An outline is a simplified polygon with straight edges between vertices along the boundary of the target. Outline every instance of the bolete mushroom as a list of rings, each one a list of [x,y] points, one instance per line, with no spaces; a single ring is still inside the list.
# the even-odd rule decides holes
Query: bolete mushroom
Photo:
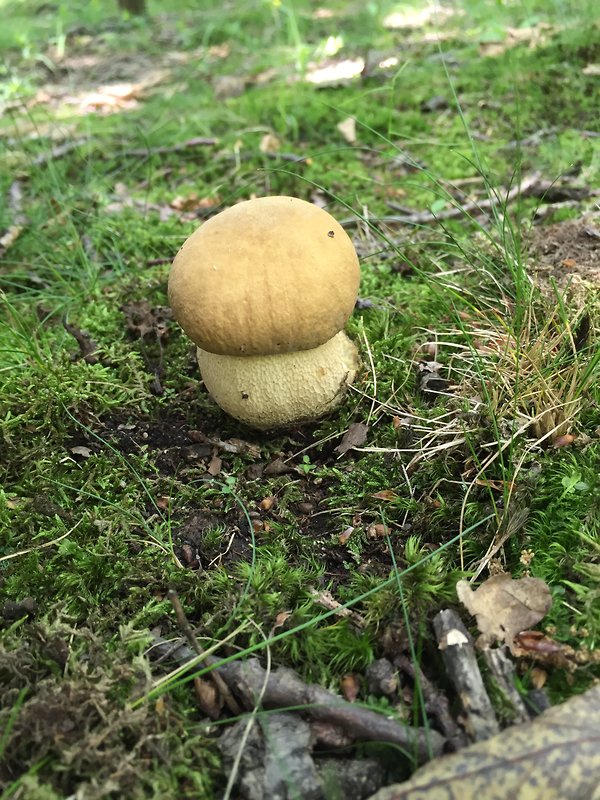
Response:
[[[207,221],[187,239],[174,260],[169,279],[169,297],[175,318],[198,348],[198,360],[203,380],[211,396],[228,414],[252,426],[265,429],[316,419],[335,405],[354,378],[358,361],[356,348],[342,330],[355,305],[360,275],[358,259],[351,241],[342,227],[325,210],[295,197],[264,197],[236,204]]]

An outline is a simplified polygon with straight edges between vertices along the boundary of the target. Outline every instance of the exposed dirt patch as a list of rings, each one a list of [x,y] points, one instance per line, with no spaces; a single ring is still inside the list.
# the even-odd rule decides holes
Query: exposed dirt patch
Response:
[[[569,220],[533,229],[530,238],[530,258],[536,279],[545,290],[552,291],[552,282],[562,289],[569,286],[576,298],[591,290],[597,292],[600,288],[600,214],[587,214],[576,220]]]

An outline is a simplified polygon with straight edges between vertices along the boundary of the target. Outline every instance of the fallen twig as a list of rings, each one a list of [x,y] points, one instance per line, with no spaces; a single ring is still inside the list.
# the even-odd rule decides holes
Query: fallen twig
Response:
[[[509,189],[503,188],[494,193],[494,196],[477,201],[472,201],[435,213],[428,211],[378,217],[367,220],[373,224],[392,224],[425,225],[460,218],[464,216],[480,216],[497,206],[504,207],[518,198],[537,197],[549,203],[555,203],[575,199],[579,200],[587,197],[600,195],[600,191],[587,187],[575,186],[542,179],[538,172],[524,177],[521,183]],[[355,217],[342,220],[341,225],[346,228],[361,224],[363,220]],[[387,203],[391,208],[395,208],[394,203]],[[398,208],[405,210],[403,206]]]
[[[435,687],[425,675],[419,666],[412,661],[407,655],[401,654],[393,659],[394,666],[406,674],[416,683],[420,685],[424,699],[426,712],[437,720],[439,728],[448,741],[447,751],[453,752],[467,746],[469,742],[464,732],[455,721],[451,714],[447,697]]]
[[[63,327],[69,334],[75,338],[79,347],[80,353],[74,357],[74,360],[81,358],[88,364],[94,364],[98,363],[98,356],[95,354],[98,348],[97,344],[91,337],[76,326],[69,323],[63,319]]]
[[[439,612],[433,620],[434,628],[447,672],[463,707],[465,730],[474,741],[481,741],[498,733],[499,727],[492,705],[482,680],[471,639],[460,617],[452,610],[446,609]]]
[[[568,128],[566,129],[559,126],[553,126],[548,128],[539,130],[523,138],[512,140],[503,145],[501,149],[514,149],[526,146],[534,146],[540,144],[544,139],[566,131],[579,134],[584,138],[595,138],[600,136],[600,132],[589,130],[574,129]]]
[[[188,642],[196,654],[202,656],[204,653],[195,636],[188,621],[178,596],[175,590],[171,589],[168,593],[169,599],[173,607],[178,623]],[[229,709],[233,714],[238,715],[241,713],[241,709],[219,671],[213,670],[210,675],[221,696]],[[208,661],[202,661],[198,663],[202,667],[206,665]]]
[[[32,159],[31,164],[34,166],[39,166],[44,165],[53,160],[61,158],[87,142],[88,138],[79,138],[59,145],[46,152],[40,154]]]
[[[144,157],[159,154],[167,154],[180,152],[198,147],[218,145],[218,139],[213,137],[195,137],[184,142],[169,146],[164,146],[140,148],[136,148],[129,150],[124,150],[117,153],[115,157]]]
[[[212,670],[221,675],[245,708],[253,709],[263,689],[262,705],[266,708],[300,707],[310,717],[338,726],[354,740],[389,742],[414,753],[420,763],[440,754],[444,744],[444,737],[436,731],[409,727],[368,709],[346,701],[319,686],[306,684],[290,669],[280,667],[267,675],[257,658],[218,664],[220,659],[210,656],[205,661],[210,665],[220,664]],[[149,654],[152,658],[171,659],[183,665],[194,657],[194,652],[180,642],[173,643],[156,636]]]

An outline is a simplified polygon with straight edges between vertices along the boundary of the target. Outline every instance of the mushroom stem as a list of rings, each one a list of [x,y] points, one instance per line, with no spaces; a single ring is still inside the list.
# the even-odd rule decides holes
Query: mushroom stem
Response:
[[[358,354],[355,346],[344,333],[340,332],[322,345],[310,350],[262,356],[228,356],[211,353],[198,348],[197,353],[201,374],[208,392],[219,406],[234,418],[258,429],[270,429],[313,420],[325,414],[339,402],[348,386],[353,382],[358,366]]]

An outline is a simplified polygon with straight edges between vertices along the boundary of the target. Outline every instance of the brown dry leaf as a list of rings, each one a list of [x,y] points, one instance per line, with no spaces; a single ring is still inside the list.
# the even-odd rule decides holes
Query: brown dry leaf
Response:
[[[368,538],[373,539],[384,538],[390,533],[389,528],[385,525],[381,523],[377,523],[369,526],[367,530],[367,534]]]
[[[360,684],[356,675],[352,673],[348,673],[343,676],[341,682],[341,691],[344,698],[349,702],[354,702],[358,696],[360,688]]]
[[[259,506],[261,510],[266,511],[270,511],[275,504],[276,500],[275,496],[271,495],[264,498],[260,501]]]
[[[398,499],[398,495],[394,491],[390,490],[381,490],[371,495],[372,498],[387,501],[393,501]]]
[[[201,197],[196,192],[186,196],[180,195],[176,196],[169,204],[170,208],[180,211],[195,211],[201,209],[210,209],[218,206],[221,202],[220,197]]]
[[[355,528],[353,526],[349,526],[339,535],[338,539],[339,545],[345,545],[353,532]]]
[[[335,448],[335,452],[344,455],[349,450],[356,446],[362,445],[366,440],[368,432],[368,426],[363,423],[352,423],[344,435],[340,444]]]
[[[348,117],[337,125],[337,129],[349,144],[353,144],[357,141],[356,130],[356,120],[352,117]]]
[[[496,639],[507,644],[512,652],[514,645],[514,639],[516,635],[538,623],[551,607],[552,599],[549,588],[544,581],[531,577],[526,577],[515,580],[508,574],[503,573],[490,577],[473,592],[468,581],[462,580],[457,582],[456,589],[458,598],[472,615],[476,616],[482,642],[489,643]]]
[[[288,610],[280,611],[276,616],[273,626],[273,631],[284,626],[287,621],[291,616],[292,612]]]
[[[527,657],[532,660],[546,665],[569,669],[574,667],[575,663],[573,659],[575,652],[571,647],[555,641],[542,632],[526,630],[519,633],[514,639],[513,654],[517,657]]]
[[[327,590],[318,591],[314,588],[309,591],[313,598],[314,602],[329,610],[336,611],[339,616],[347,618],[359,627],[363,628],[366,624],[364,617],[357,612],[347,608],[334,598],[332,594]]]
[[[369,800],[491,800],[566,800],[598,800],[600,781],[600,686],[595,686],[583,694],[546,711],[532,722],[510,727],[496,736],[434,761],[417,771],[409,781],[387,787],[372,795]]]
[[[572,445],[575,440],[575,435],[566,433],[568,434],[562,434],[552,441],[552,446],[555,448],[559,448],[566,447]]]
[[[264,474],[267,476],[276,475],[280,475],[288,473],[293,471],[293,466],[280,458],[276,458],[276,459],[267,465],[264,470]]]
[[[207,467],[207,473],[214,477],[218,476],[221,470],[222,466],[222,459],[216,454],[212,456],[212,457]]]
[[[159,339],[165,336],[171,315],[171,309],[166,307],[160,306],[152,307],[147,300],[140,300],[124,305],[121,309],[125,317],[128,330],[136,336],[143,338],[152,332]]]
[[[203,712],[211,719],[215,720],[219,718],[223,704],[223,702],[214,684],[199,677],[194,677],[194,686],[199,704]]]

